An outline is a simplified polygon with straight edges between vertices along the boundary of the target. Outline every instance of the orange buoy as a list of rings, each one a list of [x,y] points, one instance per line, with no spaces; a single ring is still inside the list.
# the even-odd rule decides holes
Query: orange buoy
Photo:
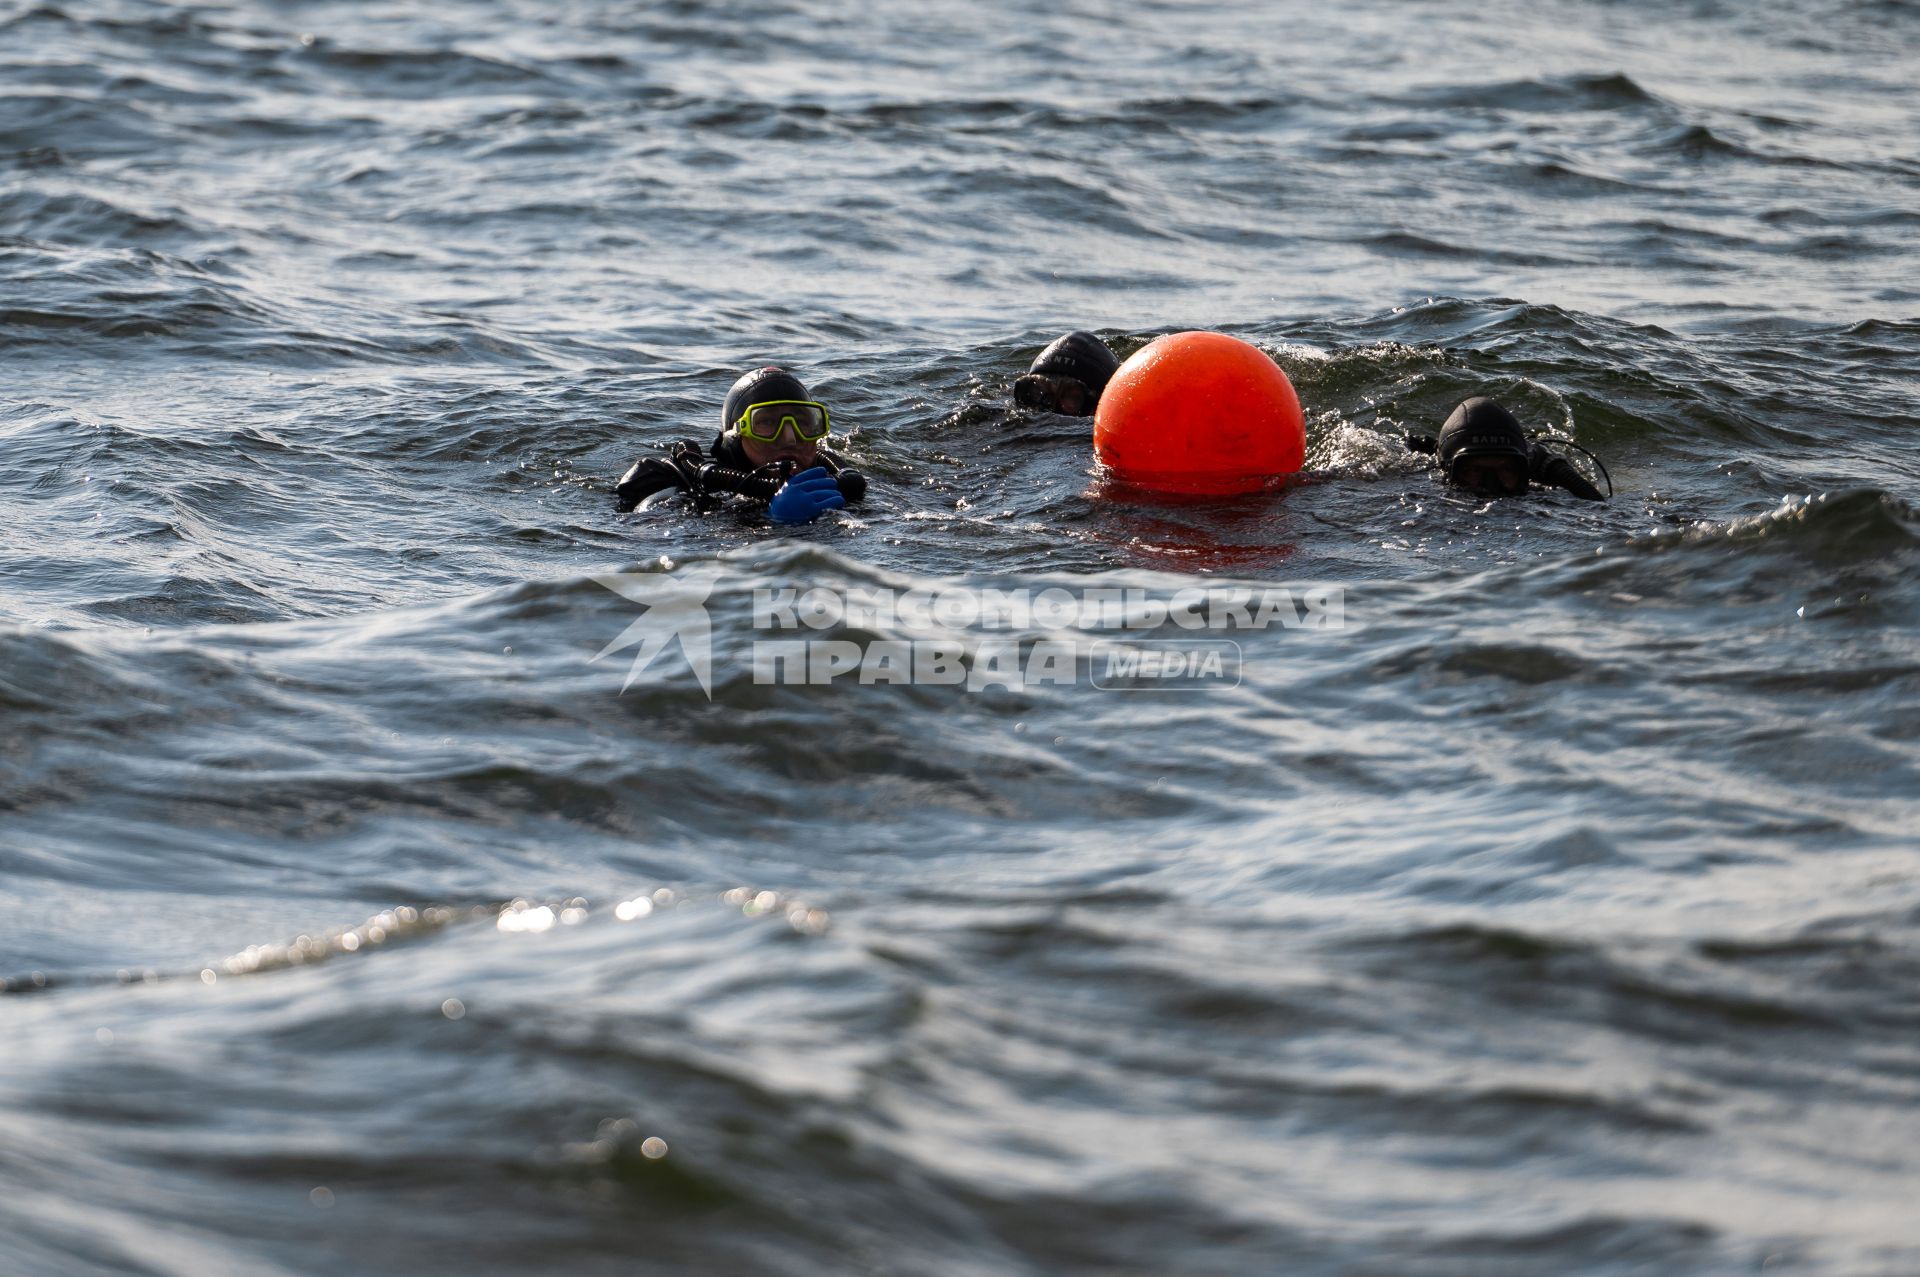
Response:
[[[1196,495],[1231,495],[1258,491],[1276,477],[1297,473],[1305,458],[1304,417],[1291,382],[1270,356],[1247,342],[1219,333],[1191,331],[1162,336],[1132,355],[1114,374],[1098,400],[1093,433],[1096,459],[1124,483],[1155,491]]]

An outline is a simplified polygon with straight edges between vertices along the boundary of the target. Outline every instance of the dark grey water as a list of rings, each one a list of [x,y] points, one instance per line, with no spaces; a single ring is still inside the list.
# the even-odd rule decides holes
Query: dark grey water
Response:
[[[1905,0],[1157,6],[506,3],[0,3],[0,1273],[411,1272],[1651,1274],[1920,1272],[1920,377],[1920,8]],[[757,686],[754,589],[1299,587],[1344,586],[1346,628],[1246,632],[1240,685],[1156,698],[1069,687]],[[1005,411],[1009,383],[1044,340],[1082,325],[1126,348],[1180,326],[1230,330],[1276,355],[1309,409],[1309,475],[1283,494],[1213,505],[1128,505],[1093,488],[1085,424]],[[611,513],[610,479],[656,441],[709,431],[733,375],[767,359],[794,364],[834,406],[874,495],[858,516],[785,532],[735,514]],[[1397,439],[1483,392],[1612,462],[1619,500],[1471,503],[1440,489]],[[712,698],[674,650],[620,694],[626,658],[591,661],[641,610],[593,580],[616,571],[711,578]],[[903,624],[818,638],[919,638]]]

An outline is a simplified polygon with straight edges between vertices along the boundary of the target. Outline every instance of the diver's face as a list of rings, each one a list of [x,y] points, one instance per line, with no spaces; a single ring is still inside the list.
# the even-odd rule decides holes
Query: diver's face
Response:
[[[807,441],[799,438],[790,422],[782,430],[773,442],[762,442],[736,432],[746,456],[754,468],[782,461],[790,461],[801,470],[815,465],[817,454],[817,441]]]
[[[1449,474],[1451,483],[1480,495],[1491,497],[1521,495],[1527,490],[1529,476],[1525,460],[1520,457],[1494,455],[1457,458]]]
[[[1015,380],[1014,399],[1021,406],[1073,416],[1088,416],[1094,413],[1095,397],[1088,386],[1076,378],[1062,375],[1028,373]]]

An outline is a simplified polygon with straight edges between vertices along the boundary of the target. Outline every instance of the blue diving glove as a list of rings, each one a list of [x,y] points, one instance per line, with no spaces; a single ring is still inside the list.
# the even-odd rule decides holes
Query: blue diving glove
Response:
[[[768,514],[776,522],[794,524],[809,523],[827,510],[842,508],[846,503],[835,478],[823,467],[816,466],[792,475],[767,504]]]

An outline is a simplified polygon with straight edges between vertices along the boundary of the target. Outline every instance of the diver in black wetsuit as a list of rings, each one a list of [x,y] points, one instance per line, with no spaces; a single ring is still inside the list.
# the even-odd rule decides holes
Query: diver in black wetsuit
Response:
[[[1531,482],[1560,487],[1586,500],[1603,501],[1612,495],[1611,479],[1607,476],[1608,492],[1604,494],[1564,457],[1549,450],[1555,444],[1586,450],[1563,440],[1533,441],[1509,411],[1491,398],[1475,397],[1461,402],[1444,423],[1437,438],[1429,436],[1407,436],[1408,448],[1435,456],[1449,483],[1486,497],[1524,495]]]
[[[1073,331],[1055,340],[1040,352],[1026,374],[1014,381],[1014,400],[1020,406],[1072,416],[1093,416],[1100,396],[1120,363],[1101,339],[1084,331]]]
[[[676,488],[690,493],[701,508],[710,508],[722,494],[733,493],[766,503],[768,515],[778,523],[804,523],[865,496],[865,477],[848,468],[822,445],[831,430],[829,412],[792,373],[770,365],[739,377],[724,400],[721,432],[703,454],[697,441],[683,439],[670,447],[667,457],[647,457],[633,464],[614,488],[620,512],[628,512],[650,495]]]

